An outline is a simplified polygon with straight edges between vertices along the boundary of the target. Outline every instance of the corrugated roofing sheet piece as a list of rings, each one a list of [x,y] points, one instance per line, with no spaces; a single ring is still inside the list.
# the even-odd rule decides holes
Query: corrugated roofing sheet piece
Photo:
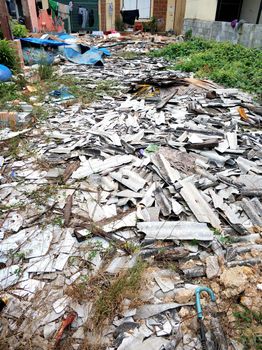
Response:
[[[194,239],[202,241],[213,241],[213,234],[212,230],[208,228],[207,224],[203,223],[192,222],[186,221],[164,221],[162,222],[139,222],[137,225],[138,230],[146,234],[145,240],[149,240],[153,239],[162,240],[171,240],[175,239],[182,240],[190,240]]]
[[[125,186],[136,192],[143,188],[145,186],[146,182],[142,177],[138,175],[138,173],[131,171],[127,169],[121,169],[117,172],[114,172],[110,174],[111,177]]]
[[[193,213],[196,217],[199,222],[204,222],[209,223],[215,228],[220,228],[220,221],[218,217],[213,211],[209,205],[201,195],[201,194],[195,186],[195,185],[191,183],[184,180],[180,182],[183,187],[180,193]]]
[[[77,179],[85,178],[86,177],[92,174],[98,173],[102,171],[116,168],[124,164],[130,163],[133,159],[134,158],[130,155],[117,155],[108,158],[104,160],[98,159],[91,159],[87,161],[81,163],[80,167],[72,174],[72,178]]]

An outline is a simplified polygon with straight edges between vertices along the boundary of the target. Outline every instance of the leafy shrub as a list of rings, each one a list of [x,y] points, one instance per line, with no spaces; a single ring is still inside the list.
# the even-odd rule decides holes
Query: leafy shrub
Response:
[[[125,26],[121,18],[119,17],[117,18],[116,18],[115,22],[115,26],[116,30],[120,32],[124,31],[125,27]]]
[[[185,41],[191,40],[192,38],[192,29],[188,29],[190,30],[186,31],[184,37],[185,37]]]
[[[11,83],[0,83],[0,109],[6,109],[7,107],[7,102],[14,100],[20,97],[18,89],[15,83],[13,82],[9,82]]]
[[[12,48],[10,44],[11,43],[6,40],[0,40],[0,64],[2,64],[6,66],[12,70],[15,71],[19,70],[18,69],[18,63],[15,49]]]
[[[262,93],[262,54],[261,50],[247,48],[241,45],[236,45],[229,42],[219,42],[206,40],[198,38],[193,38],[192,40],[175,44],[171,44],[161,50],[158,50],[151,53],[154,57],[164,57],[174,62],[174,68],[188,72],[194,72],[199,78],[209,78],[216,82],[229,87],[239,88],[249,92],[253,92],[259,95]]]
[[[18,23],[17,21],[13,20],[11,22],[11,29],[14,36],[14,37],[19,38],[23,38],[28,36],[28,31],[25,26]]]

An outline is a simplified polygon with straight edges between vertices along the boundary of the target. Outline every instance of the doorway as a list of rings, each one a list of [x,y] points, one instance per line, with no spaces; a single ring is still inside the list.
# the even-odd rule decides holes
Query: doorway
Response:
[[[243,0],[218,0],[218,2],[216,14],[216,21],[221,21],[230,22],[234,20],[235,19],[239,19]]]
[[[92,12],[94,16],[92,21],[87,20],[87,22],[84,30],[87,31],[92,31],[99,30],[98,0],[76,0],[78,1],[73,1],[73,10],[70,16],[71,24],[71,30],[72,32],[76,32],[83,31],[81,23],[81,19],[79,16],[79,8],[83,7],[87,9],[90,15],[91,11]],[[59,0],[60,2],[68,5],[70,1],[71,0]],[[68,22],[66,19],[64,22],[66,31],[68,31]]]

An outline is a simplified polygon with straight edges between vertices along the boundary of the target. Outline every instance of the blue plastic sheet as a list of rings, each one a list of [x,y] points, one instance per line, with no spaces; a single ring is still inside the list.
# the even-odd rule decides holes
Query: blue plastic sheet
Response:
[[[35,44],[40,45],[44,45],[56,47],[61,46],[67,45],[66,43],[53,40],[48,40],[36,38],[21,38],[20,41],[22,42]]]
[[[10,69],[4,65],[0,64],[0,82],[5,82],[11,79],[12,75],[12,73]]]
[[[55,53],[51,51],[47,51],[42,48],[30,47],[25,47],[22,49],[24,61],[26,65],[41,64],[45,64],[50,65],[54,62],[55,54]]]
[[[72,62],[77,64],[96,65],[103,65],[103,55],[110,56],[110,51],[107,49],[103,48],[91,47],[89,50],[82,54],[71,48],[65,47],[64,50],[64,55],[66,59]]]
[[[58,33],[55,35],[61,39],[61,40],[74,39],[76,40],[76,37],[68,34],[66,33]]]

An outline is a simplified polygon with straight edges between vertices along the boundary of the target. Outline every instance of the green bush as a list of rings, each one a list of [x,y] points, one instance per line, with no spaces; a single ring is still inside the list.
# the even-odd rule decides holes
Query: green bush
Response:
[[[11,29],[14,37],[19,38],[23,38],[28,36],[28,31],[25,26],[18,23],[17,21],[13,20],[11,22]]]
[[[116,18],[115,22],[115,26],[116,30],[120,32],[124,31],[125,27],[125,26],[121,18],[119,17],[117,18]]]
[[[9,42],[6,40],[0,40],[0,64],[2,64],[6,66],[12,70],[13,71],[17,71],[18,69],[18,63],[16,55],[16,51],[11,47],[10,42]]]
[[[259,95],[262,93],[262,52],[258,49],[251,49],[240,45],[236,45],[229,42],[219,42],[206,40],[198,38],[194,38],[185,42],[169,45],[163,49],[155,51],[151,54],[155,57],[165,57],[175,63],[173,68],[188,72],[194,72],[199,78],[209,78],[216,82],[225,86],[239,88],[249,92],[253,92]]]

